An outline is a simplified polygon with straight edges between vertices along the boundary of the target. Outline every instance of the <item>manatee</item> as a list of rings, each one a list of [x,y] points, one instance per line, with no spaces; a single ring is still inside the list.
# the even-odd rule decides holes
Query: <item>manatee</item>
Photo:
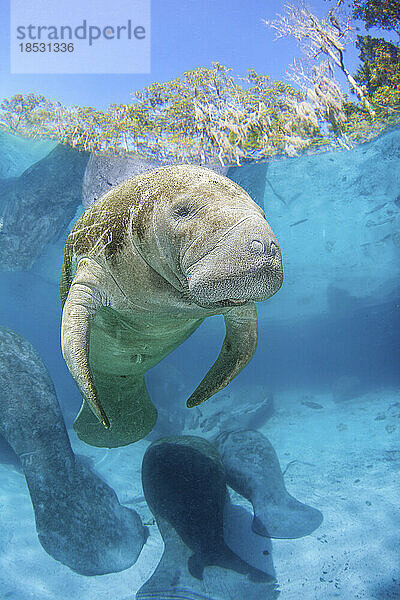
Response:
[[[157,414],[148,394],[144,378],[145,373],[190,336],[208,316],[220,314],[225,318],[226,335],[218,358],[187,401],[187,407],[197,406],[227,385],[244,367],[254,354],[257,342],[257,321],[256,302],[269,298],[281,287],[283,276],[281,252],[277,241],[260,208],[242,188],[227,178],[203,167],[191,165],[165,166],[128,180],[106,193],[76,223],[66,241],[61,278],[62,322],[62,351],[68,367],[83,396],[83,403],[73,427],[83,441],[94,446],[115,447],[126,445],[145,437],[154,426]]]
[[[273,538],[298,538],[309,534],[320,526],[323,518],[320,511],[298,501],[287,492],[276,452],[267,438],[261,432],[248,430],[221,433],[213,442],[220,455],[226,470],[228,485],[252,503],[254,511],[254,517],[252,527],[253,531],[260,535]]]
[[[113,186],[121,183],[127,179],[152,170],[162,166],[161,161],[154,159],[150,160],[128,155],[126,156],[103,155],[91,154],[84,175],[82,187],[82,204],[85,209],[89,208],[99,198]],[[219,161],[207,163],[207,167],[218,173],[227,174],[229,167],[223,167]],[[164,163],[164,165],[176,164],[176,161]]]
[[[252,529],[253,515],[251,510],[241,505],[233,503],[229,500],[226,504],[224,510],[224,538],[225,542],[232,551],[252,566],[268,574],[276,580],[276,574],[272,557],[272,539],[258,535]]]
[[[57,242],[67,229],[80,203],[83,176],[88,158],[88,154],[65,145],[59,144],[46,156],[25,170],[20,176],[0,181],[0,271],[27,271],[31,269],[38,258],[42,256],[49,244]]]
[[[231,166],[227,172],[228,177],[243,187],[249,194],[260,206],[264,207],[264,195],[268,169],[271,164],[268,162],[252,162],[239,166]]]
[[[278,597],[275,578],[251,565],[233,552],[226,544],[224,538],[224,509],[229,499],[226,483],[225,469],[215,448],[204,439],[193,436],[178,436],[160,439],[147,448],[142,465],[142,482],[145,498],[154,515],[165,545],[160,563],[152,576],[137,593],[136,600],[167,598],[191,600],[242,600],[246,598],[254,600],[271,600]]]
[[[72,451],[52,381],[42,361],[29,342],[11,330],[0,327],[0,432],[17,456],[26,480],[34,511],[38,538],[45,551],[55,559],[82,575],[99,575],[120,571],[131,567],[136,561],[149,534],[134,510],[121,506],[114,491],[99,477]]]

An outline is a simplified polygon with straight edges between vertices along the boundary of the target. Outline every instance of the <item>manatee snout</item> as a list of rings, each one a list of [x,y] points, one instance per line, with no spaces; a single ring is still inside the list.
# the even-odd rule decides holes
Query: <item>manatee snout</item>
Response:
[[[281,251],[277,240],[267,222],[258,216],[254,218],[250,218],[222,235],[218,243],[198,260],[188,267],[186,273],[190,296],[196,303],[205,306],[233,306],[243,304],[250,301],[263,301],[275,294],[281,286],[283,281],[283,272]]]

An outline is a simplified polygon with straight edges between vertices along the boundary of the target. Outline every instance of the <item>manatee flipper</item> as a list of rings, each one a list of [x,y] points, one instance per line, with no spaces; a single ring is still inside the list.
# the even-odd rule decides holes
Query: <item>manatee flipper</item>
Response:
[[[97,393],[89,364],[90,327],[91,321],[103,305],[101,294],[97,287],[96,272],[100,267],[93,269],[94,260],[86,258],[79,262],[75,276],[71,284],[63,309],[61,335],[62,350],[65,361],[84,398],[97,418],[106,428],[110,428],[110,422],[102,406]]]
[[[85,400],[74,423],[74,428],[79,438],[91,445],[101,447],[118,447],[138,441],[147,435],[154,426],[157,418],[157,412],[149,397],[143,376],[131,375],[118,375],[106,373],[94,372],[94,381],[100,398],[104,399],[104,404],[111,427],[107,430],[94,415],[87,402]]]
[[[247,597],[256,600],[274,600],[278,595],[275,578],[249,564],[234,553],[224,542],[224,512],[227,499],[225,472],[219,456],[211,444],[202,438],[191,436],[179,436],[160,439],[146,450],[142,465],[142,481],[145,498],[155,517],[165,545],[162,558],[154,574],[137,593],[137,600],[168,598],[191,600],[242,600]]]
[[[254,510],[253,531],[259,535],[275,538],[297,538],[310,534],[321,524],[323,517],[320,511],[298,501],[287,492],[276,452],[266,437],[260,432],[249,430],[222,433],[215,439],[214,444],[220,454],[226,470],[228,483],[232,488],[251,502]]]
[[[220,353],[218,357],[199,385],[187,401],[188,408],[197,406],[228,385],[247,364],[253,356],[257,346],[258,328],[257,312],[255,302],[249,305],[235,308],[225,314],[226,335]]]
[[[102,371],[95,372],[90,365],[91,339],[91,329],[93,321],[98,313],[107,306],[107,300],[100,282],[106,275],[99,265],[93,259],[85,258],[80,261],[64,305],[62,323],[62,350],[68,367],[78,385],[84,399],[81,409],[74,424],[74,428],[80,439],[89,444],[100,447],[118,447],[132,443],[146,436],[152,430],[157,418],[157,412],[149,397],[143,375]]]

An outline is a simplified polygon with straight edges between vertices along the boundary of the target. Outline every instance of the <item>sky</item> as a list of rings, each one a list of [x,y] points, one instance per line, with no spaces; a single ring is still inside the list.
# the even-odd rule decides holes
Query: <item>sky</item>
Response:
[[[269,75],[273,78],[289,81],[285,73],[294,56],[301,55],[294,39],[274,40],[274,32],[263,24],[262,19],[271,19],[282,10],[283,0],[151,0],[151,72],[147,74],[112,75],[108,74],[95,75],[53,74],[20,75],[10,74],[9,55],[10,0],[0,0],[0,99],[18,93],[34,92],[69,105],[82,105],[105,108],[111,103],[126,103],[130,101],[132,92],[156,81],[166,81],[175,78],[185,71],[201,66],[209,66],[215,61],[233,68],[235,73],[244,76],[248,68],[254,68],[257,72]],[[320,15],[325,14],[331,6],[330,0],[312,0],[308,3]],[[350,72],[355,70],[357,62],[357,53],[354,49],[346,58]],[[53,0],[53,2],[63,2],[66,0]],[[119,0],[114,0],[117,8]]]

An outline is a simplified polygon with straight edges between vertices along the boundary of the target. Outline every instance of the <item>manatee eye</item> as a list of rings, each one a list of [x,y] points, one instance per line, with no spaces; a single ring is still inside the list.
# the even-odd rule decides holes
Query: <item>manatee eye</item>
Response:
[[[177,207],[174,211],[174,216],[178,219],[182,219],[191,215],[192,212],[189,206],[183,205]]]

